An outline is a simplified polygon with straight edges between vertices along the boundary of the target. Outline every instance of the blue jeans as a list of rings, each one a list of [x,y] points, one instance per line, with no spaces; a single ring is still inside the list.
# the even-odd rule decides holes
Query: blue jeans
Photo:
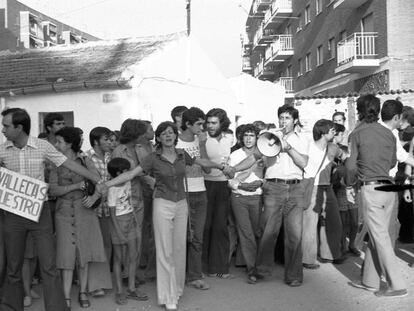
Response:
[[[43,282],[43,288],[45,307],[45,311],[64,311],[67,309],[63,293],[62,284],[56,266],[56,255],[51,215],[49,208],[44,208],[42,212],[38,223],[32,221],[16,215],[6,212],[4,219],[4,238],[7,262],[7,272],[3,292],[3,299],[0,306],[0,311],[23,311],[23,295],[22,270],[27,234],[31,232],[35,240],[39,260],[41,275]]]
[[[239,241],[244,260],[246,264],[248,274],[254,273],[256,268],[257,246],[257,242],[260,237],[260,230],[259,221],[261,206],[261,195],[252,195],[250,196],[231,193],[231,204],[235,218]]]
[[[274,262],[274,249],[282,222],[284,220],[284,241],[285,263],[285,282],[289,282],[296,280],[302,282],[303,278],[301,237],[304,206],[304,188],[301,183],[295,184],[286,184],[271,182],[266,182],[263,187],[264,205],[264,210],[261,217],[261,223],[263,234],[259,246],[257,262],[257,267],[260,272],[271,272]]]
[[[187,281],[191,281],[198,280],[202,279],[202,261],[203,239],[204,228],[206,219],[207,209],[207,196],[205,191],[200,192],[188,192],[189,200],[189,205],[190,223],[192,234],[192,240],[188,242],[187,255],[188,266],[187,269]]]

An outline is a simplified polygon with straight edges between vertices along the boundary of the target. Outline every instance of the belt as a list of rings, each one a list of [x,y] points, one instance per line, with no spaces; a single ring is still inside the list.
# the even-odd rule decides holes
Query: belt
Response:
[[[297,184],[301,182],[301,180],[297,179],[286,179],[270,178],[271,179],[266,179],[266,181],[271,182],[287,184]]]
[[[388,184],[392,184],[392,182],[388,180],[376,180],[372,181],[362,181],[362,185],[375,185]]]

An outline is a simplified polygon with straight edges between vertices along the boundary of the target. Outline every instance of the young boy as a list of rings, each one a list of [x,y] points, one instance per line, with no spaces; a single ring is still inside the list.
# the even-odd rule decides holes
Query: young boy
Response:
[[[127,303],[127,299],[132,299],[142,301],[148,300],[148,296],[144,293],[138,290],[135,286],[135,282],[136,264],[138,255],[137,248],[137,223],[131,202],[131,182],[125,183],[108,189],[108,198],[107,200],[111,217],[111,238],[114,252],[113,265],[113,269],[115,277],[116,288],[115,299],[116,303],[121,305]],[[107,165],[108,171],[112,178],[114,178],[130,169],[130,164],[128,160],[121,158],[114,158]],[[125,296],[123,292],[122,287],[121,269],[122,258],[125,248],[128,248],[128,252],[129,258],[128,263],[128,288]]]

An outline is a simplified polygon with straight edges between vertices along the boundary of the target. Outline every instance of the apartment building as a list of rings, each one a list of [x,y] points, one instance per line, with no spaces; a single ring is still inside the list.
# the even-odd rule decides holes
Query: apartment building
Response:
[[[99,40],[98,38],[43,14],[15,0],[0,0],[0,50],[8,50],[12,51],[35,48],[39,48],[64,44],[73,44]]]
[[[245,58],[243,64],[248,64],[251,68],[251,74],[260,79],[283,84],[288,92],[298,97],[315,96],[337,96],[347,94],[394,92],[401,92],[414,89],[414,18],[414,1],[408,0],[254,0],[246,24],[246,40],[243,44]]]

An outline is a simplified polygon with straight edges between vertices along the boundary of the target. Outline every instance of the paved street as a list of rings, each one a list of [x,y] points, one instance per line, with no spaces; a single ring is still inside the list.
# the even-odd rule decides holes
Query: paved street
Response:
[[[328,264],[322,264],[320,269],[315,271],[305,270],[304,286],[296,288],[290,288],[283,283],[283,269],[282,265],[276,265],[273,276],[255,285],[246,284],[243,268],[231,268],[235,278],[227,280],[221,280],[213,278],[206,278],[212,289],[205,291],[201,291],[186,287],[184,295],[180,300],[179,307],[181,311],[250,311],[283,310],[295,311],[304,310],[308,311],[315,310],[338,311],[342,310],[365,311],[397,310],[402,311],[414,310],[414,268],[409,267],[407,263],[414,262],[414,244],[409,245],[398,245],[398,255],[400,259],[400,265],[408,285],[409,296],[402,298],[377,298],[371,292],[355,289],[347,285],[348,281],[358,278],[360,265],[363,259],[350,257],[343,265],[335,266]],[[113,293],[109,293],[107,297],[99,299],[90,298],[92,306],[87,310],[94,311],[127,311],[144,310],[148,311],[165,310],[156,304],[156,292],[155,283],[149,283],[142,286],[142,290],[149,294],[150,298],[148,302],[136,302],[130,300],[127,306],[117,306],[114,302]],[[82,310],[77,303],[77,289],[73,288],[72,311]],[[27,311],[43,311],[43,301],[35,301],[33,306]]]

